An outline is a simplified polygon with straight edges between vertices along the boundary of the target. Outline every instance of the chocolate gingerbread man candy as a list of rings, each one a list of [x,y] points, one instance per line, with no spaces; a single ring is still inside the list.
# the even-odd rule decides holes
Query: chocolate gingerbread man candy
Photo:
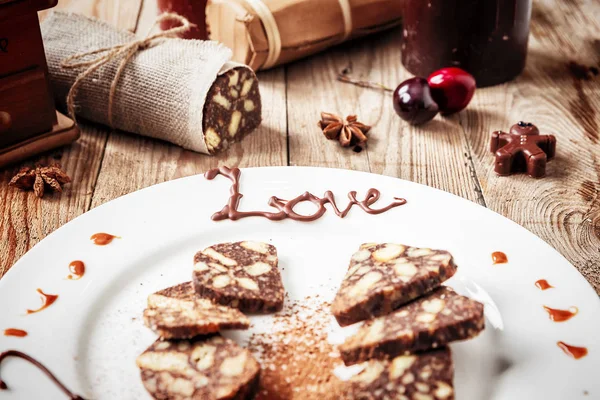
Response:
[[[531,123],[521,121],[512,126],[509,133],[497,131],[492,134],[490,146],[490,150],[495,153],[495,171],[498,175],[505,176],[519,172],[525,172],[530,176],[534,178],[540,178],[545,176],[546,166],[546,162],[555,156],[556,138],[552,135],[540,135],[538,128]]]

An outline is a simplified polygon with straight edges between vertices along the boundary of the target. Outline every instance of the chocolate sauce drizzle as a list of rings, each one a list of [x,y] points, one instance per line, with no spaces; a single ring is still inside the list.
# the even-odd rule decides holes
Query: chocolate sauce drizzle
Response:
[[[41,363],[30,356],[26,354],[16,350],[7,350],[7,351],[0,353],[0,364],[6,357],[14,357],[23,359],[27,361],[39,369],[55,384],[67,395],[69,399],[74,400],[85,400],[84,398],[72,392],[58,380],[59,379]],[[8,388],[7,384],[0,378],[0,390],[7,390]]]
[[[330,203],[337,217],[344,218],[355,204],[368,214],[380,214],[389,210],[407,203],[405,199],[397,198],[390,204],[382,208],[374,209],[369,207],[380,199],[380,191],[373,188],[368,190],[364,200],[360,201],[356,198],[358,192],[352,191],[347,194],[350,202],[346,208],[341,211],[337,205],[332,191],[326,191],[323,198],[318,197],[308,192],[290,200],[283,199],[273,196],[268,200],[269,205],[279,210],[278,212],[255,211],[238,211],[239,202],[243,196],[239,191],[239,185],[241,173],[239,168],[220,167],[205,172],[205,179],[212,180],[218,175],[223,175],[232,182],[228,204],[224,206],[222,210],[212,215],[212,220],[217,221],[228,219],[234,221],[242,218],[254,216],[263,217],[273,221],[278,221],[289,218],[296,221],[307,222],[318,220],[326,211],[325,204]],[[312,215],[302,215],[295,212],[294,208],[298,203],[308,201],[319,207]]]

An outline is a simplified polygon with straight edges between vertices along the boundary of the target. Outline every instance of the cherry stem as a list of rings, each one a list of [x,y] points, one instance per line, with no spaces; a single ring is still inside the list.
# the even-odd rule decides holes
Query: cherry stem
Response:
[[[358,80],[351,77],[350,75],[351,71],[351,67],[347,67],[339,73],[336,79],[341,82],[346,83],[352,84],[356,86],[367,88],[376,89],[391,92],[394,90],[380,83],[369,81]]]

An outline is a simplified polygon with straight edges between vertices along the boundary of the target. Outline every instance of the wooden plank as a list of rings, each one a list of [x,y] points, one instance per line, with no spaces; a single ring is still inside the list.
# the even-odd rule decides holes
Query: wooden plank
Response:
[[[54,151],[50,154],[34,158],[28,162],[4,170],[0,175],[0,241],[0,277],[4,275],[17,260],[39,241],[56,229],[87,210],[89,206],[106,139],[106,132],[102,129],[87,126],[82,132],[81,138],[72,145]],[[59,162],[74,182],[65,186],[63,193],[48,194],[39,200],[32,192],[24,192],[7,185],[12,176],[16,173],[21,165],[32,165],[39,162],[45,164]]]
[[[290,145],[290,164],[295,165],[307,165],[353,169],[389,175],[421,183],[454,193],[474,201],[483,202],[472,177],[471,165],[468,158],[469,148],[457,118],[443,119],[439,116],[434,120],[421,127],[412,127],[398,117],[393,110],[391,93],[378,90],[362,88],[336,81],[337,74],[351,64],[353,77],[380,83],[392,88],[411,75],[401,67],[400,52],[401,28],[378,36],[377,39],[367,38],[342,45],[327,52],[288,66],[288,110]],[[357,114],[360,121],[372,126],[367,149],[359,154],[340,147],[335,141],[326,141],[316,124],[321,111],[333,112],[339,115]],[[306,87],[319,88],[308,94]]]
[[[36,157],[21,164],[6,169],[0,173],[0,242],[0,278],[27,251],[51,232],[89,209],[109,130],[98,126],[81,125],[82,136],[77,143],[44,155]],[[6,185],[21,165],[57,162],[61,164],[73,181],[62,194],[47,195],[42,199],[36,198],[32,192],[22,192]],[[56,8],[79,12],[102,19],[122,28],[133,30],[137,25],[138,15],[142,0],[61,0]],[[46,15],[46,11],[39,14],[41,19]]]
[[[590,73],[587,81],[577,77],[569,63],[574,62],[583,66],[575,71],[599,66],[600,44],[597,33],[600,29],[600,4],[595,0],[560,2],[549,0],[534,1],[533,17],[527,66],[524,74],[512,83],[478,91],[473,108],[462,114],[460,120],[474,153],[474,163],[483,188],[487,206],[520,224],[539,236],[569,259],[600,293],[600,148],[599,131],[600,117],[595,110],[600,110],[600,77]],[[531,121],[539,127],[542,133],[552,133],[558,137],[557,158],[547,165],[547,177],[537,180],[524,176],[498,177],[493,171],[493,157],[488,149],[490,133],[495,130],[506,130],[519,120]]]

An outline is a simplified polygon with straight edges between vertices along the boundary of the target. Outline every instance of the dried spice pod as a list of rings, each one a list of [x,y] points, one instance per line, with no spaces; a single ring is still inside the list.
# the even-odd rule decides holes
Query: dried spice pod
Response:
[[[318,125],[322,130],[325,137],[330,140],[338,140],[342,147],[346,147],[355,146],[360,148],[364,147],[368,139],[366,134],[370,131],[371,127],[360,122],[359,123],[356,115],[347,116],[345,120],[339,116],[331,113],[322,112]]]
[[[53,192],[62,192],[62,185],[72,182],[70,178],[58,165],[53,165],[51,166],[36,166],[35,168],[27,167],[22,167],[18,173],[12,178],[9,184],[22,190],[33,190],[37,197],[43,198],[46,188],[50,188]]]

